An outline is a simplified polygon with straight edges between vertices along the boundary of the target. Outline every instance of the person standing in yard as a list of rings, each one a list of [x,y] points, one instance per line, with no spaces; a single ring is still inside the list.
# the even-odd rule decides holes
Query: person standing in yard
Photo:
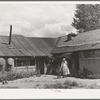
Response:
[[[61,74],[63,77],[63,78],[68,75],[70,74],[69,68],[68,67],[68,63],[64,57],[61,64]]]

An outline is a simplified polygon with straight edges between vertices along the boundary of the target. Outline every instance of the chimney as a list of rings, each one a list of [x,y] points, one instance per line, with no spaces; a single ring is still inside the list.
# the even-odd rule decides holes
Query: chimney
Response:
[[[11,40],[12,30],[12,25],[10,25],[10,30],[9,41],[9,46],[11,44]]]

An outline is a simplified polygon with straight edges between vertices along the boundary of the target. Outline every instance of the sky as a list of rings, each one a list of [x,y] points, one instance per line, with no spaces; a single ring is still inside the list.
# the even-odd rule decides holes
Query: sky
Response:
[[[75,28],[71,26],[71,24],[73,20],[74,15],[76,6],[75,4],[69,4],[51,3],[38,3],[32,2],[34,3],[0,3],[0,35],[9,35],[10,27],[11,24],[12,26],[12,34],[25,35],[23,36],[34,37],[57,37],[61,36],[66,35],[71,32],[75,32]]]

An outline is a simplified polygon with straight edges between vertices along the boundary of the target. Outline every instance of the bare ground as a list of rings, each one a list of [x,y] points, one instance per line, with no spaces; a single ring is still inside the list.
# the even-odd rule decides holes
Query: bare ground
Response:
[[[25,88],[23,89],[28,88],[39,89],[43,89],[47,88],[44,86],[49,86],[53,84],[57,84],[60,83],[58,84],[63,85],[66,81],[67,83],[70,82],[68,83],[75,82],[79,85],[77,85],[73,84],[72,88],[75,89],[86,89],[84,88],[91,89],[100,89],[100,79],[81,79],[72,77],[62,78],[57,79],[57,76],[51,75],[43,75],[40,77],[35,77],[34,75],[34,77],[19,79],[12,81],[8,81],[8,84],[1,85],[3,84],[1,82],[0,84],[0,88]],[[54,88],[56,87],[51,87]]]

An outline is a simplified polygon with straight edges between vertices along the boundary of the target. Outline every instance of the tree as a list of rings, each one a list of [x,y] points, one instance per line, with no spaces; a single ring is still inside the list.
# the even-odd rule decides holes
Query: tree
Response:
[[[75,18],[73,19],[72,26],[73,26],[77,29],[78,33],[84,32],[96,29],[99,29],[100,27],[100,5],[98,4],[93,4],[95,5],[91,4],[78,4],[77,6],[76,4]]]

